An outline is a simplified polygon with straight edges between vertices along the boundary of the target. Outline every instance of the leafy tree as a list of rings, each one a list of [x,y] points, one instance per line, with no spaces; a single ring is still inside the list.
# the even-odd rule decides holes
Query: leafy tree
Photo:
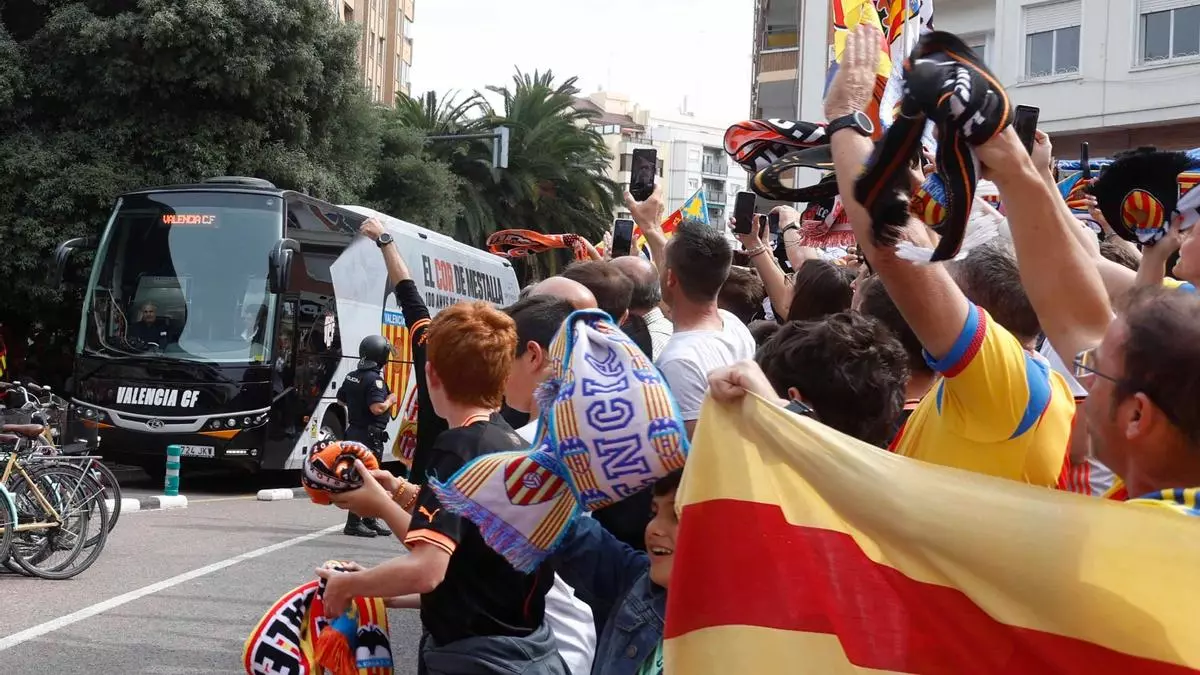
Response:
[[[490,191],[495,182],[490,145],[482,140],[465,139],[461,140],[439,139],[427,145],[426,152],[448,164],[458,179],[457,200],[461,209],[452,231],[447,233],[459,240],[481,246],[496,227]],[[479,92],[462,99],[456,91],[439,98],[435,92],[428,92],[419,98],[402,98],[397,102],[396,115],[404,125],[425,131],[428,136],[470,135],[492,131],[492,110]]]
[[[77,301],[45,283],[46,262],[54,246],[64,238],[100,233],[116,195],[131,188],[191,181],[224,174],[257,176],[328,199],[347,200],[362,192],[371,182],[379,146],[378,121],[361,86],[356,58],[358,29],[336,23],[323,0],[10,0],[0,8],[0,208],[0,311],[9,329],[28,327],[36,318],[72,332],[77,321]]]
[[[450,235],[454,234],[455,224],[462,210],[455,197],[461,182],[446,163],[428,156],[425,152],[425,134],[419,129],[408,127],[395,111],[380,111],[384,121],[381,152],[375,179],[364,195],[367,205],[393,216]]]

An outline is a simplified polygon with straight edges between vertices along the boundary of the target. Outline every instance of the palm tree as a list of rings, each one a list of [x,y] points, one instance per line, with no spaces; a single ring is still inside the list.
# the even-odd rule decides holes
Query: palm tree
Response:
[[[530,229],[551,234],[576,233],[596,242],[608,227],[618,187],[606,174],[611,156],[600,135],[590,128],[591,112],[578,110],[572,105],[579,92],[574,77],[556,85],[552,71],[527,73],[516,70],[511,87],[488,87],[502,98],[502,111],[493,110],[489,118],[492,126],[506,125],[511,129],[509,168],[499,173],[492,202],[497,229],[514,228]],[[560,261],[555,255],[532,261],[533,272],[554,273]]]
[[[600,136],[589,127],[593,113],[574,109],[573,101],[580,92],[573,77],[556,85],[552,71],[528,73],[517,70],[510,86],[487,88],[500,97],[501,108],[494,108],[480,92],[462,99],[455,92],[440,98],[432,91],[418,98],[402,98],[397,105],[397,116],[407,125],[420,128],[430,135],[484,133],[502,125],[510,128],[509,165],[504,171],[491,167],[491,148],[485,141],[441,141],[428,145],[428,153],[448,163],[461,182],[457,197],[463,208],[452,233],[459,240],[481,248],[490,234],[501,229],[529,229],[549,234],[576,233],[596,242],[609,225],[618,186],[605,175],[612,157]],[[528,275],[554,274],[562,261],[559,256],[542,256],[521,266]]]

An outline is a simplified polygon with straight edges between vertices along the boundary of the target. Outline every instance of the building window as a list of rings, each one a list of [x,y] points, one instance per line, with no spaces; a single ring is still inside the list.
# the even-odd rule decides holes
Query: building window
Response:
[[[1081,25],[1080,0],[1065,1],[1029,7],[1025,9],[1025,78],[1032,79],[1079,72]]]
[[[1140,25],[1141,63],[1149,63],[1173,59],[1200,56],[1200,3],[1195,0],[1140,0]]]
[[[688,189],[694,191],[699,188],[699,181],[695,179],[688,179],[687,183],[688,185]]]
[[[963,37],[968,46],[979,58],[983,63],[988,64],[988,44],[990,35],[986,34],[982,35],[978,35]]]

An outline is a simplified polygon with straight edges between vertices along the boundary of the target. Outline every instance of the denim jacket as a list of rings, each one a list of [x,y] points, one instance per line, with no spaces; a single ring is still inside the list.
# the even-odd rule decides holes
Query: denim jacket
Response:
[[[591,606],[599,624],[604,625],[597,643],[591,675],[636,675],[643,662],[652,655],[662,638],[664,630],[667,590],[654,584],[649,577],[650,561],[646,554],[634,550],[618,540],[592,518],[579,518],[555,555],[559,575],[575,589],[577,596]]]

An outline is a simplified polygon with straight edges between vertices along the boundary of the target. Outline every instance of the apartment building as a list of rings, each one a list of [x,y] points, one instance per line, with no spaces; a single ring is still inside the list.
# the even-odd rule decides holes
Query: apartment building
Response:
[[[364,83],[374,102],[385,105],[394,105],[397,95],[409,95],[413,43],[410,32],[414,14],[414,0],[329,0],[330,7],[338,21],[360,25],[362,30],[359,46],[359,60],[363,73]]]
[[[632,152],[636,149],[654,149],[658,158],[658,179],[663,185],[668,213],[680,208],[699,188],[703,187],[708,205],[710,222],[721,225],[725,222],[727,210],[731,213],[734,194],[745,188],[745,173],[729,159],[723,148],[724,128],[702,124],[685,114],[674,116],[657,116],[621,95],[603,91],[576,99],[575,108],[593,112],[592,128],[601,134],[613,158],[608,175],[621,185],[622,190],[627,189],[631,178]],[[613,217],[629,217],[623,205],[619,203]]]
[[[1080,141],[1088,141],[1093,158],[1148,144],[1174,150],[1200,146],[1200,97],[1190,85],[1200,76],[1200,0],[935,0],[934,26],[963,36],[983,57],[1008,90],[1014,102],[1041,108],[1040,126],[1051,134],[1060,154],[1073,154]],[[757,116],[821,121],[825,76],[833,53],[829,0],[757,0],[754,75],[750,111]]]

